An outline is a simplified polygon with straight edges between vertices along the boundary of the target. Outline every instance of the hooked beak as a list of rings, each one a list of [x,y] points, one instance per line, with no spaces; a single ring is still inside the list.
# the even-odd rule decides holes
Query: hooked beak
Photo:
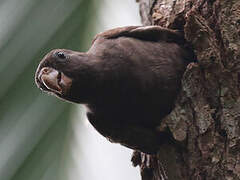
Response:
[[[52,68],[48,67],[43,67],[45,68],[42,68],[37,76],[37,83],[41,83],[39,85],[41,89],[55,93],[62,96],[66,94],[70,88],[72,84],[72,80],[63,73],[56,70]]]

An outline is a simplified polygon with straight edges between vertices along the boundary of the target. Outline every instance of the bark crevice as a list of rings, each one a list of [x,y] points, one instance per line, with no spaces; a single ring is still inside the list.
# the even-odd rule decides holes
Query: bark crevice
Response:
[[[166,118],[162,120],[160,131],[168,127],[177,143],[162,146],[157,155],[153,156],[148,155],[139,152],[139,162],[137,163],[141,168],[142,176],[144,180],[150,180],[201,179],[230,179],[228,180],[240,179],[240,70],[240,2],[237,0],[230,1],[224,0],[213,0],[209,1],[203,0],[196,1],[192,0],[139,0],[141,14],[143,25],[157,25],[173,29],[178,29],[183,31],[187,41],[192,45],[197,58],[197,63],[193,63],[188,66],[182,80],[182,89],[176,102],[175,108]]]

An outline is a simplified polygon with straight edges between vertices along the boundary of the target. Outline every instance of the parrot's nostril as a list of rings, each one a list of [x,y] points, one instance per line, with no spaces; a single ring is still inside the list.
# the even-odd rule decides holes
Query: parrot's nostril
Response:
[[[47,74],[51,71],[50,70],[49,68],[44,68],[40,71],[42,71],[42,74]]]

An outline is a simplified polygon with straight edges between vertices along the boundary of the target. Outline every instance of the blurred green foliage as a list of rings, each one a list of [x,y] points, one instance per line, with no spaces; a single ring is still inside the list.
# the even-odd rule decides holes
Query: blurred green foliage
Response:
[[[0,166],[0,180],[50,180],[59,179],[58,174],[60,169],[59,162],[60,161],[67,129],[69,116],[71,109],[71,105],[63,102],[51,96],[44,94],[37,89],[34,82],[34,74],[37,66],[41,58],[52,49],[59,48],[64,48],[82,51],[86,49],[86,41],[90,41],[88,38],[93,36],[97,9],[97,1],[91,0],[11,0],[0,1],[0,53],[1,57],[0,64]]]

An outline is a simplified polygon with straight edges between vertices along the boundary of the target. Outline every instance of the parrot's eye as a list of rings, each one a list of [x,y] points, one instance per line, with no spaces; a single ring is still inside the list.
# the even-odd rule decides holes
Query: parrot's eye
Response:
[[[56,56],[61,59],[66,59],[66,56],[64,52],[58,52],[57,51]]]

